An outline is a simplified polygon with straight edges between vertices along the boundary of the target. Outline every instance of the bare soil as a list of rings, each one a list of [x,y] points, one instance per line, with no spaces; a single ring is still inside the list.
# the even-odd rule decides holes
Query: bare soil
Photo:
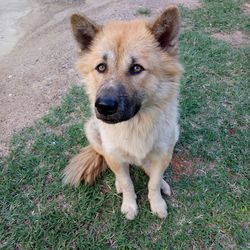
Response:
[[[250,45],[250,38],[246,35],[240,31],[236,31],[232,33],[216,33],[212,35],[215,38],[219,40],[226,41],[224,42],[228,43],[233,46],[238,48],[243,47]]]
[[[19,131],[23,128],[30,125],[37,119],[47,113],[50,107],[58,104],[68,88],[72,85],[82,83],[76,72],[74,66],[78,53],[76,45],[72,37],[69,22],[70,15],[75,12],[83,12],[91,18],[102,23],[111,19],[130,19],[134,18],[138,8],[150,8],[152,17],[169,4],[179,4],[192,9],[202,6],[198,0],[179,0],[167,1],[162,0],[152,1],[148,0],[144,1],[140,0],[136,1],[109,0],[99,1],[63,0],[59,1],[55,0],[38,0],[30,2],[32,10],[24,17],[18,21],[18,31],[22,36],[12,51],[0,59],[0,158],[8,152],[8,141],[13,132]]]
[[[179,181],[180,180],[182,176],[190,176],[194,174],[196,170],[196,165],[201,162],[201,160],[200,158],[196,158],[192,159],[186,155],[182,153],[176,153],[176,151],[173,155],[173,157],[171,163],[173,174],[173,179],[177,181]]]
[[[245,3],[244,8],[244,12],[248,15],[250,15],[250,3]]]

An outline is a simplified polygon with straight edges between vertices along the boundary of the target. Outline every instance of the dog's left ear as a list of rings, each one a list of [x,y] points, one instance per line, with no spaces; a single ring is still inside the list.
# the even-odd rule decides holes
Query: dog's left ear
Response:
[[[175,6],[170,6],[152,23],[150,28],[156,39],[159,43],[160,47],[170,53],[172,53],[176,51],[180,27],[181,20],[178,8]]]

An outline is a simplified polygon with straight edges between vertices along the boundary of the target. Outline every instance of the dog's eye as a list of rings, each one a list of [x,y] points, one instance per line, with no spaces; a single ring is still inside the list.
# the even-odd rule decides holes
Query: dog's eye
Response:
[[[131,75],[135,75],[140,73],[145,70],[142,66],[138,64],[135,64],[130,67],[129,72]]]
[[[104,73],[106,71],[107,67],[107,65],[103,63],[99,63],[101,64],[97,65],[95,69],[100,73]]]

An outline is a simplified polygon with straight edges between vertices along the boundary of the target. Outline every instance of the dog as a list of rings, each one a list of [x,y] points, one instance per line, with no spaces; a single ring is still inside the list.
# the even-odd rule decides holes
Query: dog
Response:
[[[116,21],[101,25],[97,24],[85,16],[78,14],[71,15],[71,24],[74,37],[80,48],[81,54],[77,67],[84,80],[87,93],[91,104],[92,116],[85,126],[85,130],[89,145],[81,150],[70,162],[63,172],[63,183],[75,186],[79,185],[81,181],[92,184],[100,173],[109,167],[115,175],[115,185],[117,193],[122,193],[123,198],[121,207],[121,211],[129,221],[134,219],[138,212],[138,207],[136,201],[136,196],[129,172],[129,165],[133,164],[141,167],[149,177],[148,188],[148,196],[152,213],[163,219],[167,216],[167,206],[160,192],[170,195],[170,187],[163,178],[164,172],[171,160],[174,147],[179,137],[178,114],[178,106],[179,84],[183,69],[178,59],[177,47],[181,20],[177,6],[169,6],[153,21],[141,19],[126,21]]]

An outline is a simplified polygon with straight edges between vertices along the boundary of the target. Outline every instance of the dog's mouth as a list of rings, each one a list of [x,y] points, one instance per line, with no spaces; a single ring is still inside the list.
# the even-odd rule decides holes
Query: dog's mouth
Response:
[[[111,79],[112,80],[107,80],[102,84],[97,92],[95,104],[95,109],[96,117],[106,123],[110,124],[114,124],[122,122],[129,120],[135,116],[139,112],[141,105],[142,98],[139,98],[137,92],[135,91],[129,93],[123,85],[119,81],[115,81]]]
[[[98,108],[95,108],[96,116],[99,119],[106,123],[111,124],[115,124],[127,121],[131,119],[135,116],[136,116],[139,111],[140,111],[141,107],[141,105],[135,105],[131,110],[127,110],[127,109],[123,111],[124,112],[119,111],[113,114],[109,115],[101,114],[98,110]]]

